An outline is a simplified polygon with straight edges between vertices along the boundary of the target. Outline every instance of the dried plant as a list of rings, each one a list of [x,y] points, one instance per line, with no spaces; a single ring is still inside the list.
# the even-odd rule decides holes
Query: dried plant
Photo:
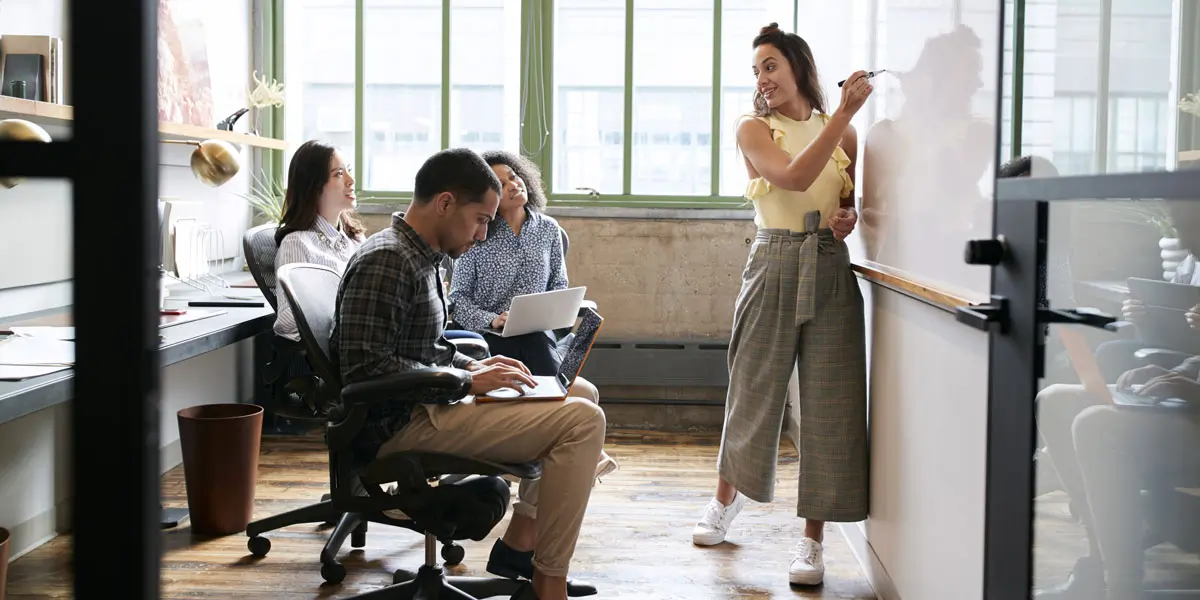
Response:
[[[257,109],[262,109],[268,107],[281,107],[284,102],[284,88],[283,84],[273,79],[268,82],[265,76],[261,77],[254,71],[253,76],[256,85],[248,94],[250,105]]]
[[[1186,95],[1180,100],[1179,106],[1179,110],[1197,117],[1200,117],[1200,90]]]

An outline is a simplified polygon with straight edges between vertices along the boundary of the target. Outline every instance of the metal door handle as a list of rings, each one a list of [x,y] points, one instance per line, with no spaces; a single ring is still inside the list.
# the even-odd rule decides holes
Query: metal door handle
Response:
[[[1008,316],[1008,306],[1007,299],[999,296],[993,296],[990,304],[964,306],[956,308],[956,321],[980,330],[991,332],[998,324],[1003,332],[1006,327]]]
[[[1090,307],[1082,307],[1078,308],[1066,309],[1039,308],[1037,314],[1038,322],[1044,324],[1071,324],[1084,325],[1110,331],[1117,331],[1117,318]]]

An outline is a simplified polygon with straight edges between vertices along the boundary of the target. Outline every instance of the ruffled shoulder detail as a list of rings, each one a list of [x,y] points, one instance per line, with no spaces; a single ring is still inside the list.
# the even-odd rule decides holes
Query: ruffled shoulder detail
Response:
[[[749,181],[744,196],[747,200],[755,200],[763,197],[769,193],[775,187],[764,177],[760,176]],[[740,118],[755,118],[767,124],[771,131],[773,140],[778,147],[787,152],[786,141],[786,132],[774,124],[770,117],[758,117],[749,113]]]
[[[835,148],[832,158],[834,160],[837,172],[842,182],[842,187],[840,197],[843,199],[850,197],[854,189],[854,183],[849,174],[848,169],[851,163],[850,159],[844,150],[840,145]],[[821,113],[821,117],[824,123],[828,123],[830,116]]]

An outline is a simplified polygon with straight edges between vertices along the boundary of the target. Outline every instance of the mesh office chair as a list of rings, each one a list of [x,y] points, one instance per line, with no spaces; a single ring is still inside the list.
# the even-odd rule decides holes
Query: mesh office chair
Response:
[[[323,420],[321,408],[326,402],[316,396],[318,392],[305,359],[303,346],[298,342],[271,334],[271,358],[264,368],[264,383],[270,387],[275,406],[269,408],[272,414],[290,419],[306,421]],[[260,291],[274,310],[278,311],[277,282],[275,271],[275,259],[278,247],[274,238],[278,224],[268,223],[250,229],[243,235],[243,251],[248,269]]]
[[[432,368],[394,374],[342,387],[339,370],[329,358],[329,342],[334,323],[336,296],[341,276],[332,269],[316,265],[292,264],[284,266],[278,274],[282,288],[293,308],[309,360],[326,388],[340,391],[341,403],[329,413],[326,435],[330,464],[331,501],[291,512],[304,514],[308,519],[286,518],[292,522],[313,522],[323,519],[330,510],[344,513],[321,555],[323,576],[330,581],[339,581],[346,573],[334,557],[347,535],[353,532],[357,546],[365,545],[366,524],[372,522],[408,528],[426,535],[426,562],[417,573],[397,572],[392,586],[357,597],[364,598],[443,598],[466,599],[510,595],[521,589],[525,583],[507,579],[447,577],[435,557],[436,542],[442,539],[444,558],[448,548],[460,548],[452,542],[464,539],[483,540],[507,512],[509,498],[508,485],[498,475],[506,474],[531,480],[541,476],[541,462],[504,465],[448,454],[429,452],[398,452],[365,462],[353,451],[353,442],[366,422],[369,406],[380,401],[396,402],[411,390],[437,388],[462,391],[470,381],[457,369]],[[260,536],[260,527],[248,529],[250,551],[261,557],[269,551],[270,541]],[[466,473],[478,476],[460,481],[429,485],[444,475]],[[396,520],[383,512],[400,509],[408,520]],[[397,491],[389,494],[382,486],[396,481]]]

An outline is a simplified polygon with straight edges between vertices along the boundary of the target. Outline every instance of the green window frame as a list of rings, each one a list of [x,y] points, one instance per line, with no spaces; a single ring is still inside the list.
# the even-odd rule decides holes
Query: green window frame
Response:
[[[706,195],[653,196],[631,194],[633,122],[634,0],[626,0],[623,161],[623,193],[593,197],[586,194],[548,193],[551,206],[677,208],[745,208],[748,202],[740,196],[720,196],[721,135],[726,133],[721,121],[721,54],[723,0],[713,0],[713,33],[711,175],[710,193]],[[540,148],[538,154],[527,156],[541,168],[546,189],[553,190],[553,134],[544,140],[533,124],[546,123],[553,132],[553,47],[554,0],[522,0],[521,39],[530,43],[521,43],[521,97],[530,99],[522,108],[523,120],[520,137],[523,148]],[[259,0],[264,22],[271,25],[263,29],[260,40],[267,76],[280,79],[284,72],[285,0]],[[355,156],[364,156],[364,0],[355,0]],[[442,0],[441,87],[441,148],[449,146],[450,114],[451,0]],[[396,205],[411,201],[411,191],[357,189],[360,203]],[[286,106],[270,110],[263,127],[274,137],[283,139],[285,134],[282,115]],[[285,170],[281,152],[262,159],[263,168],[281,180]],[[531,78],[545,82],[544,89],[531,89]],[[792,31],[796,29],[797,1],[793,1]],[[539,11],[542,18],[526,18],[534,11]]]

